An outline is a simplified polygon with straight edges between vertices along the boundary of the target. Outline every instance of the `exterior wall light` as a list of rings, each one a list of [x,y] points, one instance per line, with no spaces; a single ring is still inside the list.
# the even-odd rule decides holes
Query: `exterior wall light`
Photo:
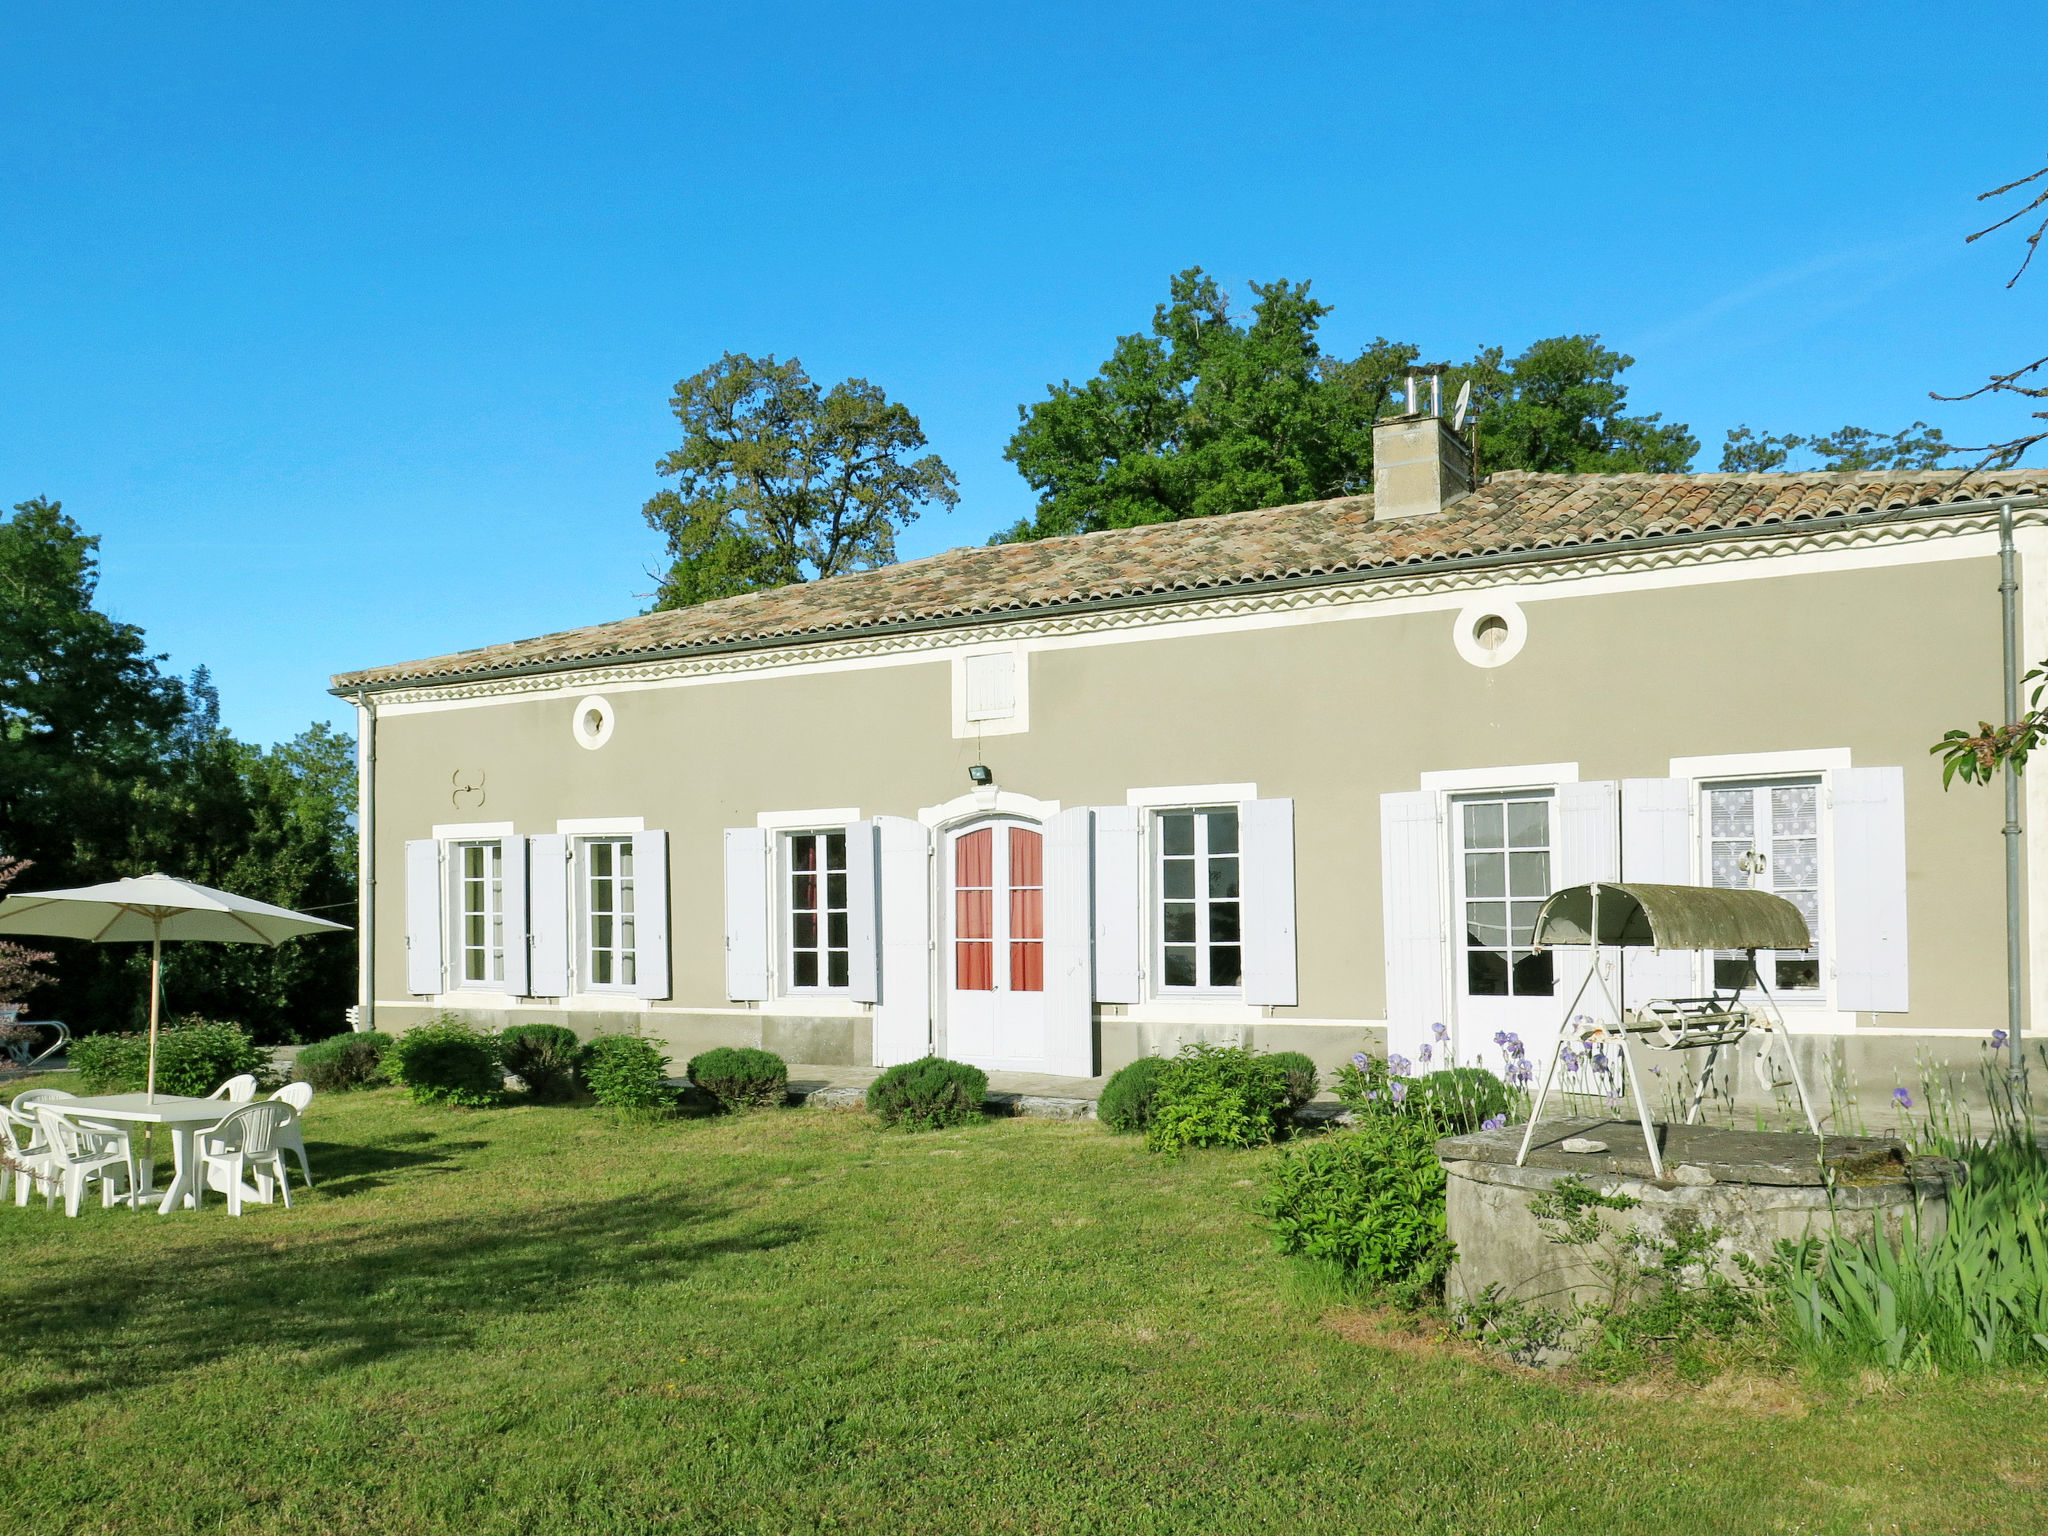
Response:
[[[968,772],[971,783],[978,787],[988,787],[993,781],[993,773],[985,764],[977,763],[969,767]]]

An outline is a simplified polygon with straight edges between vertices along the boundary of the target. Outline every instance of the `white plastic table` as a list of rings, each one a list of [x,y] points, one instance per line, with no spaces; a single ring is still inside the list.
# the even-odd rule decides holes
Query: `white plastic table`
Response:
[[[196,1142],[199,1131],[210,1128],[238,1106],[223,1100],[157,1094],[152,1101],[145,1093],[127,1093],[48,1102],[43,1106],[70,1117],[170,1127],[173,1141],[175,1176],[159,1207],[159,1214],[170,1214],[184,1198],[196,1196],[200,1190]]]

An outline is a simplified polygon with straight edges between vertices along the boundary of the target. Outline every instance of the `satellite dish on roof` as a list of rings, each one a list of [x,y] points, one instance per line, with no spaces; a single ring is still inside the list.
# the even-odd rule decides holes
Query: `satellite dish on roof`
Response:
[[[1456,400],[1454,419],[1454,430],[1462,430],[1466,421],[1471,398],[1472,388],[1471,380],[1467,379],[1462,384]]]

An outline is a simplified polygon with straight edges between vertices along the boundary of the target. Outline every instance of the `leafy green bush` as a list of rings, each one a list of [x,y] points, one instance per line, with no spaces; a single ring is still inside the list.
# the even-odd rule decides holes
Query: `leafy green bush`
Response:
[[[229,1078],[247,1073],[262,1081],[274,1081],[269,1052],[258,1046],[240,1026],[189,1018],[159,1029],[156,1080],[157,1092],[173,1095],[200,1097],[211,1093]],[[87,1094],[143,1091],[148,1081],[148,1038],[146,1033],[86,1036],[74,1041],[68,1052],[71,1067],[80,1073]]]
[[[1159,1074],[1167,1064],[1165,1057],[1147,1056],[1136,1059],[1112,1075],[1104,1087],[1097,1105],[1097,1118],[1114,1131],[1123,1134],[1142,1133],[1150,1123]]]
[[[1300,1052],[1287,1051],[1272,1053],[1267,1058],[1282,1070],[1291,1108],[1299,1108],[1314,1098],[1320,1087],[1320,1076],[1312,1059]]]
[[[504,1076],[495,1038],[453,1015],[444,1014],[399,1036],[387,1057],[388,1068],[416,1103],[482,1107],[500,1102]]]
[[[889,1068],[869,1086],[866,1098],[867,1109],[886,1124],[910,1130],[941,1129],[967,1124],[982,1118],[987,1087],[986,1073],[969,1065],[936,1057],[928,1057]]]
[[[1465,1134],[1479,1129],[1483,1122],[1495,1119],[1505,1120],[1510,1108],[1509,1088],[1489,1070],[1476,1067],[1454,1067],[1427,1074],[1410,1085],[1414,1100],[1447,1134]]]
[[[610,1109],[644,1112],[666,1109],[674,1103],[675,1091],[665,1082],[669,1060],[654,1043],[637,1035],[602,1035],[582,1047],[581,1070],[597,1103]]]
[[[570,1097],[575,1089],[582,1045],[574,1031],[559,1025],[528,1024],[511,1027],[499,1035],[500,1060],[505,1072],[519,1076],[533,1100],[558,1101]]]
[[[726,1111],[754,1107],[778,1107],[787,1101],[788,1067],[777,1054],[754,1048],[719,1047],[690,1059],[685,1072],[691,1082],[713,1096]]]
[[[1453,1252],[1446,1232],[1445,1173],[1433,1150],[1439,1129],[1425,1116],[1369,1116],[1351,1128],[1283,1150],[1272,1167],[1264,1211],[1274,1222],[1280,1251],[1332,1264],[1364,1283],[1389,1287],[1410,1301],[1440,1288]]]
[[[337,1091],[380,1083],[385,1080],[385,1059],[395,1041],[391,1036],[372,1031],[343,1034],[305,1046],[294,1060],[294,1076],[323,1092]]]
[[[1260,1145],[1272,1141],[1283,1126],[1290,1107],[1286,1071],[1273,1057],[1240,1047],[1220,1047],[1195,1042],[1166,1063],[1156,1079],[1152,1118],[1146,1130],[1147,1147],[1155,1151],[1176,1151],[1196,1147]]]

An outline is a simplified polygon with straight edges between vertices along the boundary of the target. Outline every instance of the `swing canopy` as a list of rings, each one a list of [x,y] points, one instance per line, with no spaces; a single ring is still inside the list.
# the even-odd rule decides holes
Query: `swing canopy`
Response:
[[[1599,882],[1599,945],[1668,950],[1806,950],[1812,946],[1804,915],[1787,899],[1769,892],[1690,886]],[[1557,890],[1544,901],[1534,924],[1534,947],[1591,945],[1595,885],[1585,884]]]

